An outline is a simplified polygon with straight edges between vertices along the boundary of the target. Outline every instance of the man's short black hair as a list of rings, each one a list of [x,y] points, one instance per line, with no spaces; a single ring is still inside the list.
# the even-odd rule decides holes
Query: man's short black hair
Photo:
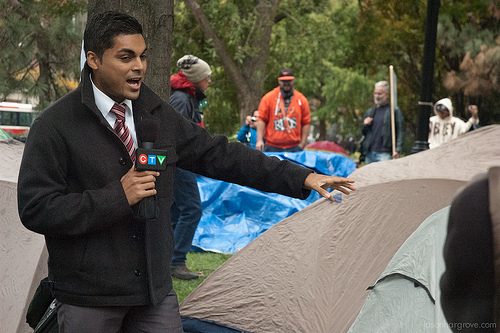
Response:
[[[101,61],[105,50],[112,48],[114,44],[114,40],[118,35],[125,34],[125,35],[142,34],[143,30],[141,24],[133,17],[123,13],[112,11],[109,11],[97,14],[90,18],[87,22],[84,34],[84,50],[86,55],[88,51],[94,52]]]

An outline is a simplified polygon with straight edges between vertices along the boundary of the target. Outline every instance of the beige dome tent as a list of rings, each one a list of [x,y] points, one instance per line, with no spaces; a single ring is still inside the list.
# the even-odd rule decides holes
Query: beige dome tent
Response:
[[[192,332],[196,332],[197,322],[211,323],[212,332],[224,332],[222,325],[252,332],[347,332],[359,314],[370,292],[367,288],[375,284],[402,245],[429,216],[449,205],[456,191],[478,173],[487,171],[488,167],[500,164],[500,126],[494,125],[473,131],[435,149],[408,156],[398,160],[376,163],[358,169],[350,176],[357,181],[358,190],[349,196],[343,196],[343,203],[331,203],[322,199],[272,227],[236,254],[210,276],[182,302],[180,309],[185,319],[192,318]],[[430,320],[441,320],[437,310]],[[422,326],[414,331],[424,330]],[[431,301],[428,306],[436,306]],[[400,318],[407,321],[413,318]]]
[[[44,251],[44,241],[43,236],[34,233],[26,229],[19,220],[17,208],[17,177],[24,147],[24,143],[14,140],[0,141],[0,193],[0,245],[0,265],[1,269],[0,276],[0,320],[2,332],[30,332],[34,331],[26,323],[25,317],[28,305],[41,279],[47,275],[47,255]]]

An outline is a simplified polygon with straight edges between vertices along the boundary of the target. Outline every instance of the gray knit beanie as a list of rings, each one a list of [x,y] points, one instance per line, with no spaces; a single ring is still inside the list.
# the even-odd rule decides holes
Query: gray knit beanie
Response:
[[[199,58],[192,55],[185,55],[177,61],[177,65],[181,70],[181,71],[187,78],[187,79],[193,83],[197,83],[201,81],[210,75],[211,75],[211,71],[210,67],[206,62]]]

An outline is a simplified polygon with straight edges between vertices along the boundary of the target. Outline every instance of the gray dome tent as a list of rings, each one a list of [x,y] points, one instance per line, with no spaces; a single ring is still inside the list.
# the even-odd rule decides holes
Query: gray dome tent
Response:
[[[211,323],[213,332],[225,332],[217,326],[224,325],[251,332],[345,332],[349,330],[360,312],[370,292],[367,288],[375,284],[402,245],[428,217],[449,205],[456,191],[478,173],[486,172],[490,166],[500,165],[500,126],[494,125],[475,130],[437,148],[395,160],[371,164],[357,170],[350,176],[356,180],[357,191],[343,198],[343,203],[331,203],[321,199],[271,228],[236,254],[211,275],[181,303],[180,310],[185,319],[191,319],[190,332],[196,332],[196,322]],[[439,310],[435,312],[434,322],[441,320]],[[412,331],[424,331],[423,325]],[[412,312],[418,317],[418,309]],[[431,301],[428,306],[436,307]],[[400,320],[413,320],[407,317]]]
[[[42,235],[36,234],[26,229],[20,222],[17,207],[17,182],[18,172],[25,144],[15,140],[8,140],[0,142],[0,194],[0,242],[0,266],[2,270],[0,274],[0,322],[5,332],[30,332],[34,331],[26,323],[25,315],[30,301],[41,279],[47,275],[47,254],[44,250],[44,239]]]

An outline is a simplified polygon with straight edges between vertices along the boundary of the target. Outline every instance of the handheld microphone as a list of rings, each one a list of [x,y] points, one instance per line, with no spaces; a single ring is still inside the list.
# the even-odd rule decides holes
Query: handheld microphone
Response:
[[[166,150],[157,149],[153,149],[154,143],[158,137],[159,129],[159,122],[147,118],[139,123],[137,129],[137,138],[140,146],[136,151],[136,169],[140,171],[144,171],[148,170],[153,171],[162,171],[166,170]],[[143,198],[140,202],[136,217],[140,219],[153,220],[158,217],[159,211],[156,200],[156,195]]]
[[[153,149],[154,143],[158,137],[159,129],[159,123],[152,119],[146,118],[138,124],[137,131],[137,135],[139,146],[136,151],[136,169],[140,171],[148,170],[153,171],[162,171],[166,170],[166,150],[158,149]]]

